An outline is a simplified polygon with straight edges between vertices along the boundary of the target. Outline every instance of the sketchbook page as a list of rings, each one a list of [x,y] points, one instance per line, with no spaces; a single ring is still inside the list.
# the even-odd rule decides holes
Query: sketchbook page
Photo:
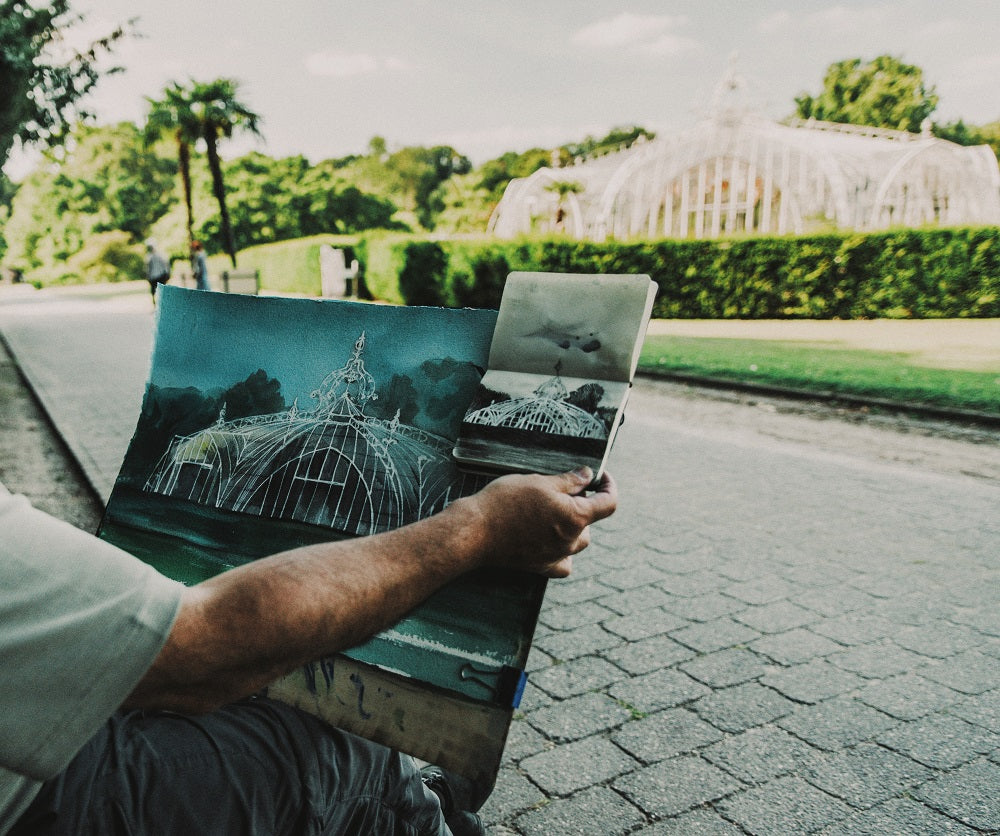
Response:
[[[435,513],[456,498],[481,488],[487,480],[458,470],[450,454],[467,403],[471,400],[485,364],[496,315],[495,311],[400,307],[346,302],[204,293],[166,286],[161,289],[151,370],[137,426],[101,525],[100,536],[149,562],[166,575],[191,584],[262,556],[301,545],[378,533]],[[478,700],[502,702],[509,698],[498,685],[510,668],[523,668],[545,582],[526,573],[478,572],[459,579],[384,633],[347,653],[355,659]]]
[[[566,377],[600,381],[628,381],[632,379],[651,310],[656,285],[647,275],[527,273],[510,273],[505,285],[489,356],[489,369],[551,376],[554,372]]]

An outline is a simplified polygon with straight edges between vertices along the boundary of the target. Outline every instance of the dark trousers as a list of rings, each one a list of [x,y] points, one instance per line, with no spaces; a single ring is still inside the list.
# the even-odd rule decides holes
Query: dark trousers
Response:
[[[253,698],[198,718],[166,712],[135,711],[118,714],[82,749],[63,773],[47,782],[10,836],[118,836],[191,836],[202,833],[211,836],[341,834],[409,836],[448,836],[436,796],[423,786],[415,762],[393,751],[331,727],[313,716],[272,700]]]

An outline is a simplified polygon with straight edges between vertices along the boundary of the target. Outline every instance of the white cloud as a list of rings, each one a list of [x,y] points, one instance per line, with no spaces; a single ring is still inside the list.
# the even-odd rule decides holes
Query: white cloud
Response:
[[[614,17],[597,21],[576,31],[571,37],[571,42],[579,46],[598,49],[616,49],[626,47],[634,48],[650,54],[674,54],[697,46],[693,40],[674,34],[673,30],[685,22],[684,18],[667,15],[640,15],[624,12]]]

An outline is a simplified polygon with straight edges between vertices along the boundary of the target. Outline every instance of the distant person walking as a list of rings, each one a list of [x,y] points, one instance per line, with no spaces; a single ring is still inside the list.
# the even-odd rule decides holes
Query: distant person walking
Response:
[[[202,244],[198,241],[191,242],[191,256],[193,273],[196,284],[196,288],[200,290],[210,290],[211,288],[209,283],[207,259]]]
[[[150,291],[155,303],[155,293],[158,285],[168,282],[170,275],[170,266],[166,255],[159,249],[155,240],[147,238],[146,245],[146,274],[150,287]]]

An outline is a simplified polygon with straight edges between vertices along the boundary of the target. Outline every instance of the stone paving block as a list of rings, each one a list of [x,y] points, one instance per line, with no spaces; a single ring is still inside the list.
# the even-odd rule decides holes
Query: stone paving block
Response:
[[[539,648],[537,644],[533,644],[530,650],[526,664],[525,669],[528,674],[544,669],[556,663],[553,658]]]
[[[618,727],[632,718],[633,714],[630,710],[604,694],[595,694],[591,693],[569,699],[528,713],[525,717],[533,727],[549,738],[561,742],[577,740],[586,736]]]
[[[624,591],[653,585],[667,578],[667,574],[645,563],[634,563],[630,561],[628,565],[612,571],[606,571],[600,575],[600,583],[620,591]]]
[[[813,752],[802,764],[799,775],[826,792],[840,798],[857,808],[869,808],[931,779],[937,773],[911,759],[875,744],[863,743],[850,749],[834,752]]]
[[[765,659],[750,650],[734,648],[719,651],[699,656],[678,666],[682,670],[699,681],[713,688],[725,687],[753,680],[765,673],[771,667]]]
[[[871,644],[861,645],[827,655],[826,660],[841,668],[858,674],[868,679],[884,679],[885,677],[912,671],[927,663],[927,658],[904,649],[889,640],[884,640]]]
[[[679,705],[709,693],[708,688],[680,671],[669,669],[664,669],[629,679],[618,683],[609,690],[610,695],[637,710],[646,713]]]
[[[535,729],[521,716],[516,716],[510,725],[503,755],[504,763],[515,763],[523,758],[544,750],[552,745],[544,736]]]
[[[737,613],[733,616],[737,621],[741,622],[763,634],[777,634],[795,628],[801,627],[817,620],[817,614],[790,601],[784,600],[758,606],[752,606]]]
[[[520,767],[532,781],[539,785],[548,795],[566,796],[586,787],[602,783],[632,770],[638,765],[636,761],[609,741],[597,736],[583,740],[579,740],[527,758],[521,762]]]
[[[616,613],[597,602],[588,601],[581,604],[556,606],[545,606],[539,616],[539,622],[554,631],[560,631],[571,630],[585,625],[599,623]]]
[[[846,614],[820,621],[810,625],[810,629],[844,645],[851,646],[871,643],[898,633],[898,626],[887,619],[875,614],[862,612],[851,612]]]
[[[851,587],[845,587],[842,583],[833,586],[810,590],[793,596],[796,603],[827,617],[837,617],[852,612],[865,611],[877,603],[877,599]]]
[[[921,675],[948,687],[966,694],[979,694],[1000,687],[1000,667],[994,657],[975,651],[967,651],[934,664],[928,665],[920,670]]]
[[[652,714],[640,719],[627,723],[611,736],[611,740],[642,762],[648,764],[691,751],[721,739],[724,735],[718,729],[701,720],[695,713],[684,708],[674,708]]]
[[[531,675],[531,681],[534,686],[559,699],[563,699],[599,689],[627,677],[621,670],[605,660],[594,656],[586,656],[561,664],[555,665]]]
[[[700,754],[708,760],[748,784],[763,783],[772,778],[797,771],[802,761],[815,751],[807,744],[774,725],[768,725],[729,737],[702,750]]]
[[[673,638],[697,651],[706,653],[742,644],[746,644],[760,637],[759,633],[727,617],[700,624],[692,625],[670,633]]]
[[[939,620],[929,624],[907,627],[897,631],[893,636],[893,640],[902,647],[924,655],[944,659],[984,643],[984,638],[980,633],[968,627],[943,620]]]
[[[946,708],[961,699],[961,695],[957,692],[915,674],[907,674],[872,683],[855,692],[856,697],[867,704],[901,720],[914,720],[933,712]]]
[[[715,548],[710,544],[706,544],[703,537],[698,547],[680,552],[665,554],[646,560],[650,565],[671,576],[662,583],[663,588],[670,592],[676,578],[697,572],[717,562],[714,556]]]
[[[631,674],[641,674],[667,667],[694,657],[696,652],[680,644],[667,635],[662,635],[640,641],[626,643],[604,651],[600,655]]]
[[[682,756],[667,760],[634,772],[615,781],[613,785],[648,815],[662,817],[677,815],[699,805],[713,801],[742,788],[742,784],[726,773],[696,756]]]
[[[793,700],[805,703],[816,703],[822,700],[845,693],[862,685],[864,680],[852,673],[836,667],[824,660],[815,660],[810,662],[770,672],[760,679],[763,684],[773,688]]]
[[[664,606],[668,611],[680,617],[696,622],[708,622],[746,609],[747,605],[743,602],[719,592],[710,592],[705,594],[689,597],[673,596],[670,602]]]
[[[823,792],[798,777],[789,776],[776,779],[764,785],[719,801],[715,807],[726,817],[738,823],[752,833],[763,834],[795,834],[812,832],[849,816],[852,810],[846,803]]]
[[[798,590],[791,583],[776,575],[761,577],[753,577],[752,579],[731,584],[723,588],[723,592],[728,595],[751,605],[760,605],[773,602],[793,596]]]
[[[774,635],[767,635],[751,643],[749,648],[765,655],[783,666],[799,664],[823,657],[837,651],[843,650],[843,645],[805,629],[798,628]]]
[[[697,809],[674,818],[659,822],[635,832],[637,836],[743,836],[744,831],[726,820],[712,810],[706,809]]]
[[[963,624],[974,629],[983,634],[995,638],[1000,638],[1000,617],[994,604],[981,607],[957,607],[950,618],[957,623]],[[997,540],[1000,541],[999,534]]]
[[[671,614],[660,608],[623,616],[613,616],[604,620],[600,625],[606,630],[619,636],[627,641],[636,641],[665,633],[682,628],[688,624],[687,620]]]
[[[555,705],[555,700],[549,694],[534,686],[529,675],[529,677],[523,691],[519,708],[523,712],[531,712],[545,707]]]
[[[652,586],[628,590],[628,594],[616,593],[597,599],[596,603],[610,612],[604,618],[612,615],[628,615],[658,608],[665,608],[676,599],[660,587]]]
[[[605,787],[596,787],[579,792],[570,798],[558,800],[520,816],[515,824],[527,836],[550,836],[554,834],[568,834],[580,831],[581,826],[585,826],[588,832],[615,836],[631,832],[639,825],[645,822],[646,818],[637,808],[617,793]]]
[[[954,705],[950,706],[947,713],[979,726],[994,733],[1000,734],[1000,689],[983,694],[969,697]]]
[[[729,579],[709,570],[702,569],[687,574],[674,576],[660,585],[663,589],[672,595],[682,597],[697,597],[714,592],[731,583]]]
[[[899,724],[899,721],[854,699],[842,697],[803,707],[777,721],[781,727],[816,746],[828,750],[835,750],[867,740]]]
[[[932,807],[967,825],[989,832],[1000,832],[1000,766],[987,760],[977,760],[925,784],[914,791],[914,795]]]
[[[500,771],[493,791],[479,812],[485,823],[491,825],[511,819],[519,813],[532,807],[547,803],[548,799],[544,793],[516,770],[511,768],[505,768]]]
[[[546,591],[546,602],[550,605],[566,605],[575,604],[600,598],[616,591],[591,577],[574,580],[566,579],[558,583],[549,584]]]
[[[974,836],[977,832],[931,809],[919,802],[904,798],[890,800],[872,809],[855,813],[837,823],[818,832],[818,836],[887,836],[891,834],[904,834],[908,836]]]
[[[534,644],[555,659],[565,661],[588,655],[620,645],[623,641],[620,637],[610,633],[598,624],[592,624],[572,630],[536,637]]]
[[[756,683],[747,683],[716,691],[696,702],[693,707],[699,716],[722,730],[732,732],[741,732],[749,728],[762,725],[795,711],[796,704],[775,691]]]
[[[1000,746],[1000,736],[956,717],[936,714],[897,727],[882,734],[876,738],[879,743],[929,766],[939,769],[955,768],[974,759],[980,754],[986,754]]]

